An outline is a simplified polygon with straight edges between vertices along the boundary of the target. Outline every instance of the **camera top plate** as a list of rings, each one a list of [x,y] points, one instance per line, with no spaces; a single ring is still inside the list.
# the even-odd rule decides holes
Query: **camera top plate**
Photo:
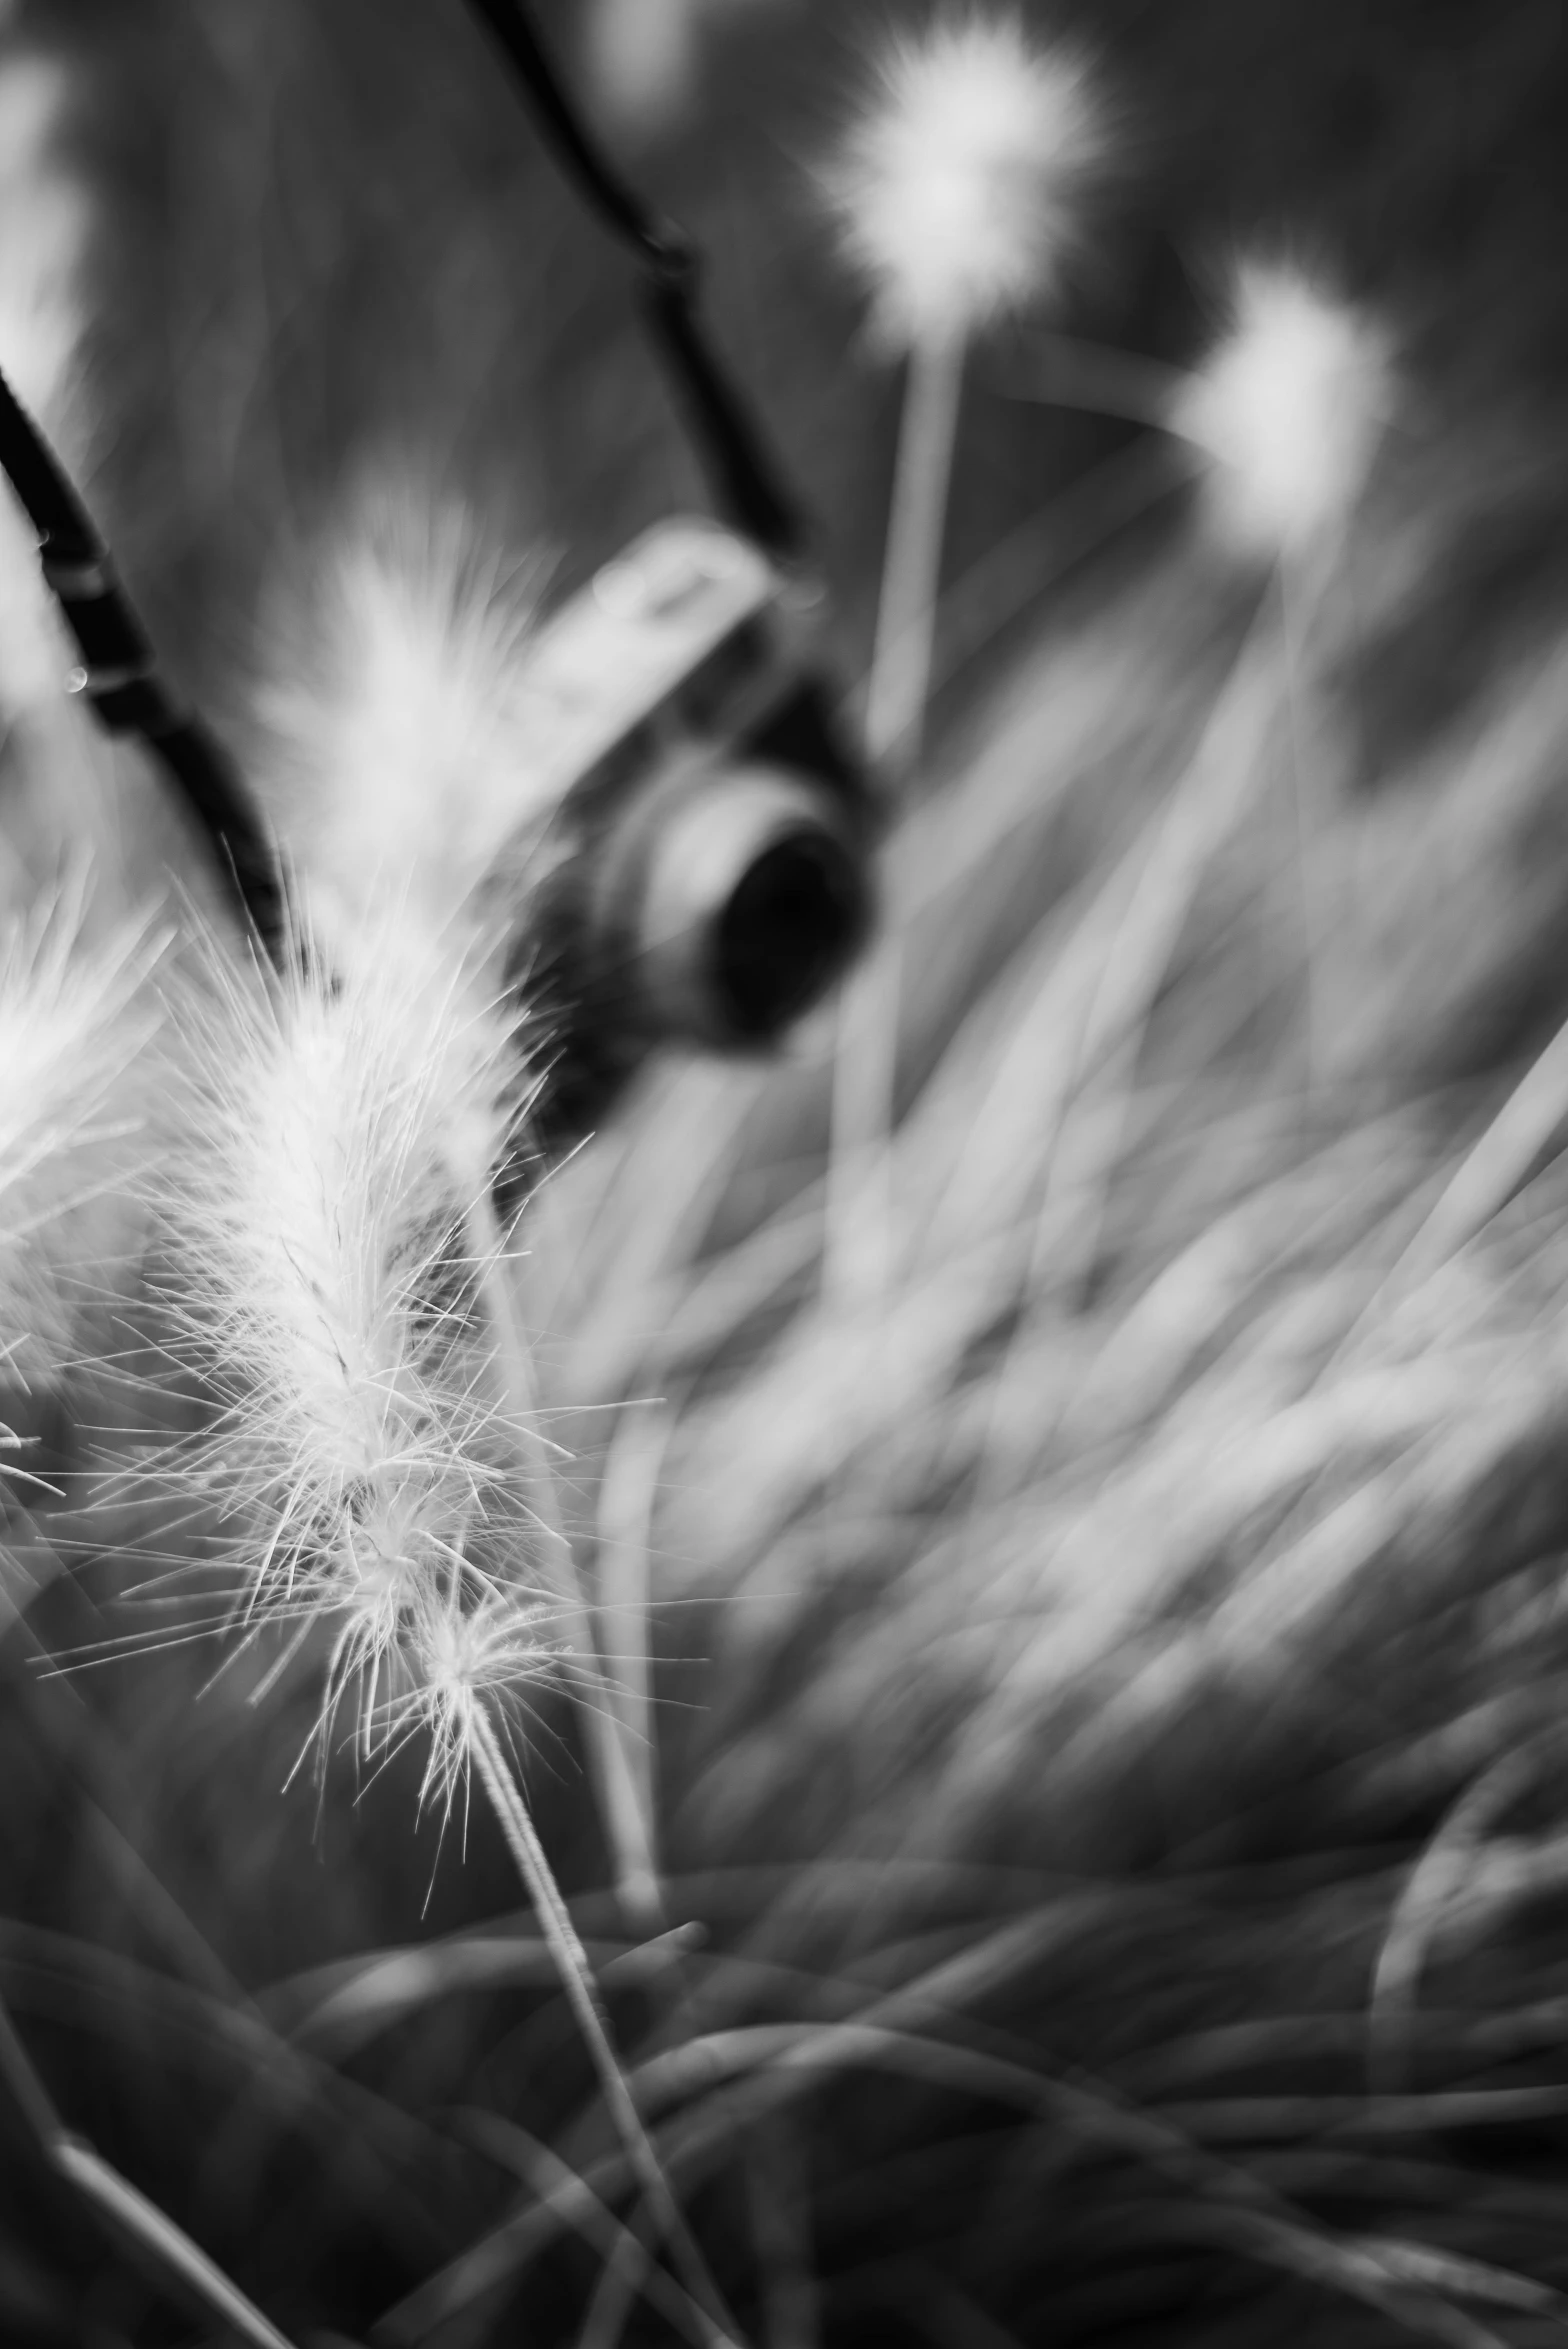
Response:
[[[556,803],[616,778],[634,741],[645,751],[735,738],[755,724],[798,673],[803,598],[796,584],[751,543],[710,520],[681,517],[653,526],[610,562],[538,631],[519,681],[517,710],[541,803]]]

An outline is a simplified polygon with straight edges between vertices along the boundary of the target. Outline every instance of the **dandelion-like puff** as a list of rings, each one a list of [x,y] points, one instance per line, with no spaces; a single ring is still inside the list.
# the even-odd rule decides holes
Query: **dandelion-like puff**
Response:
[[[970,12],[939,22],[922,35],[897,34],[878,60],[873,96],[821,178],[837,221],[841,252],[871,293],[875,331],[892,347],[964,339],[1056,288],[1079,238],[1082,188],[1105,153],[1100,113],[1083,59],[1031,41],[1017,16]]]
[[[1334,297],[1321,282],[1298,267],[1252,261],[1235,273],[1230,326],[1201,365],[1179,385],[1171,400],[1169,422],[1204,459],[1207,506],[1218,534],[1239,551],[1272,559],[1298,557],[1343,527],[1363,489],[1395,401],[1393,338],[1376,318]]]

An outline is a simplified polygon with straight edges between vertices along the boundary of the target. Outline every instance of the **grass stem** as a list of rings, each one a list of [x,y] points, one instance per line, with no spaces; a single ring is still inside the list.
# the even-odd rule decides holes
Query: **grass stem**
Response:
[[[634,2101],[614,2047],[610,2023],[588,1960],[488,1713],[477,1703],[471,1717],[470,1750],[477,1773],[537,1914],[569,2004],[596,2071],[613,2125],[625,2149],[628,2164],[662,2238],[668,2243],[681,2280],[709,2323],[711,2349],[738,2349],[738,2333],[683,2216]]]
[[[555,1461],[540,1431],[538,1401],[531,1354],[518,1320],[506,1269],[504,1236],[487,1190],[469,1211],[469,1246],[488,1317],[510,1420],[527,1455],[532,1503],[546,1537],[548,1568],[565,1615],[565,1629],[576,1671],[588,1681],[584,1711],[589,1755],[621,1907],[633,1931],[656,1934],[667,1928],[650,1818],[631,1745],[632,1732],[616,1705],[557,1493]]]

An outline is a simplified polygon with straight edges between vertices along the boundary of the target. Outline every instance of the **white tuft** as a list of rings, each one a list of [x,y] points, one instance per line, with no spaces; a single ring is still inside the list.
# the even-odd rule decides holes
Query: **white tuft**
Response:
[[[1054,290],[1080,237],[1079,202],[1084,182],[1103,155],[1103,134],[1086,67],[1075,55],[1034,45],[1015,16],[972,12],[937,23],[922,37],[896,36],[878,63],[876,93],[824,176],[846,258],[870,286],[877,329],[894,346],[958,339]]]
[[[1224,540],[1245,552],[1278,556],[1320,541],[1347,520],[1365,484],[1381,434],[1393,409],[1392,339],[1376,321],[1334,298],[1298,268],[1249,263],[1237,270],[1230,330],[1173,397],[1171,427],[1194,444],[1208,462],[1207,487],[1213,521]]]
[[[205,1040],[205,1131],[170,1212],[183,1275],[181,1311],[228,1409],[213,1471],[241,1527],[245,1609],[335,1625],[328,1718],[351,1680],[361,1682],[368,1724],[378,1678],[406,1667],[406,1635],[436,1581],[468,1595],[491,1584],[472,1560],[503,1484],[484,1385],[485,1342],[463,1232],[473,1189],[506,1147],[514,1058],[505,1023],[468,999],[447,968],[394,941],[388,925],[386,946],[329,980],[295,975],[269,1000],[233,995]]]
[[[376,920],[375,907],[392,896],[426,929],[450,925],[535,796],[517,690],[538,573],[504,562],[461,506],[430,514],[406,502],[384,504],[334,546],[318,584],[306,643],[283,646],[278,679],[259,696],[286,836],[330,931]]]

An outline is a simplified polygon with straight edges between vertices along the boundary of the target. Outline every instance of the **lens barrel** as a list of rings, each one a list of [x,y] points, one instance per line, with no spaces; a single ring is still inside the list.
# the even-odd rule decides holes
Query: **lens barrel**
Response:
[[[598,879],[591,897],[589,958],[599,974],[594,996],[645,1036],[733,1049],[769,1044],[818,1002],[849,966],[865,939],[872,913],[868,855],[839,793],[794,770],[764,763],[699,765],[669,778],[644,804],[630,808],[599,849]]]

